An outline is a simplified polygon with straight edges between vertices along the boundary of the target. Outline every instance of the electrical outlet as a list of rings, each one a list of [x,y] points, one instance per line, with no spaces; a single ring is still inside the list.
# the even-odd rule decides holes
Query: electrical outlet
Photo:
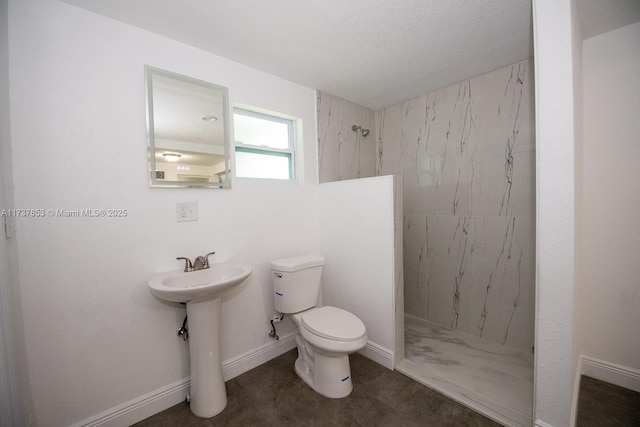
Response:
[[[196,221],[198,220],[198,215],[197,202],[189,202],[185,203],[176,203],[176,216],[177,222]]]

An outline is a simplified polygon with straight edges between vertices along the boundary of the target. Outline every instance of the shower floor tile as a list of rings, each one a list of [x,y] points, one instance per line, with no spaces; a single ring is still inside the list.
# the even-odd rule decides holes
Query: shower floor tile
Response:
[[[506,425],[513,426],[530,426],[532,418],[533,386],[533,355],[497,344],[471,335],[452,330],[409,316],[405,316],[405,359],[395,368],[400,372]]]

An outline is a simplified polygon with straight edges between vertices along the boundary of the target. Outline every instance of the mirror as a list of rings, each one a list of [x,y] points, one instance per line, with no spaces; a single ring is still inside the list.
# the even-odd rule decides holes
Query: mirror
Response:
[[[147,108],[149,187],[180,188],[230,188],[228,109],[228,89],[224,87],[145,65]]]

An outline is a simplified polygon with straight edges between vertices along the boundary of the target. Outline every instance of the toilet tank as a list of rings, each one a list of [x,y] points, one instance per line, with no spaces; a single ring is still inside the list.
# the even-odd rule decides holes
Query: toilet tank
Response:
[[[296,313],[313,307],[317,305],[320,289],[321,278],[324,261],[323,256],[311,255],[305,255],[271,261],[272,279],[274,294],[274,303],[276,311],[283,313]]]

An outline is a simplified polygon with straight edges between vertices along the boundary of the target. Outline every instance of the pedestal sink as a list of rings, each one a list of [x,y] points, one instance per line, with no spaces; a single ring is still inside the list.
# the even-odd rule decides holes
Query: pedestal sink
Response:
[[[220,308],[222,294],[239,284],[251,274],[252,270],[250,266],[226,263],[213,263],[208,269],[186,272],[179,270],[158,274],[152,277],[148,283],[150,290],[155,296],[168,301],[186,303],[189,329],[189,340],[191,371],[191,393],[190,406],[193,413],[199,417],[208,418],[219,414],[226,406],[227,398],[219,352]]]

